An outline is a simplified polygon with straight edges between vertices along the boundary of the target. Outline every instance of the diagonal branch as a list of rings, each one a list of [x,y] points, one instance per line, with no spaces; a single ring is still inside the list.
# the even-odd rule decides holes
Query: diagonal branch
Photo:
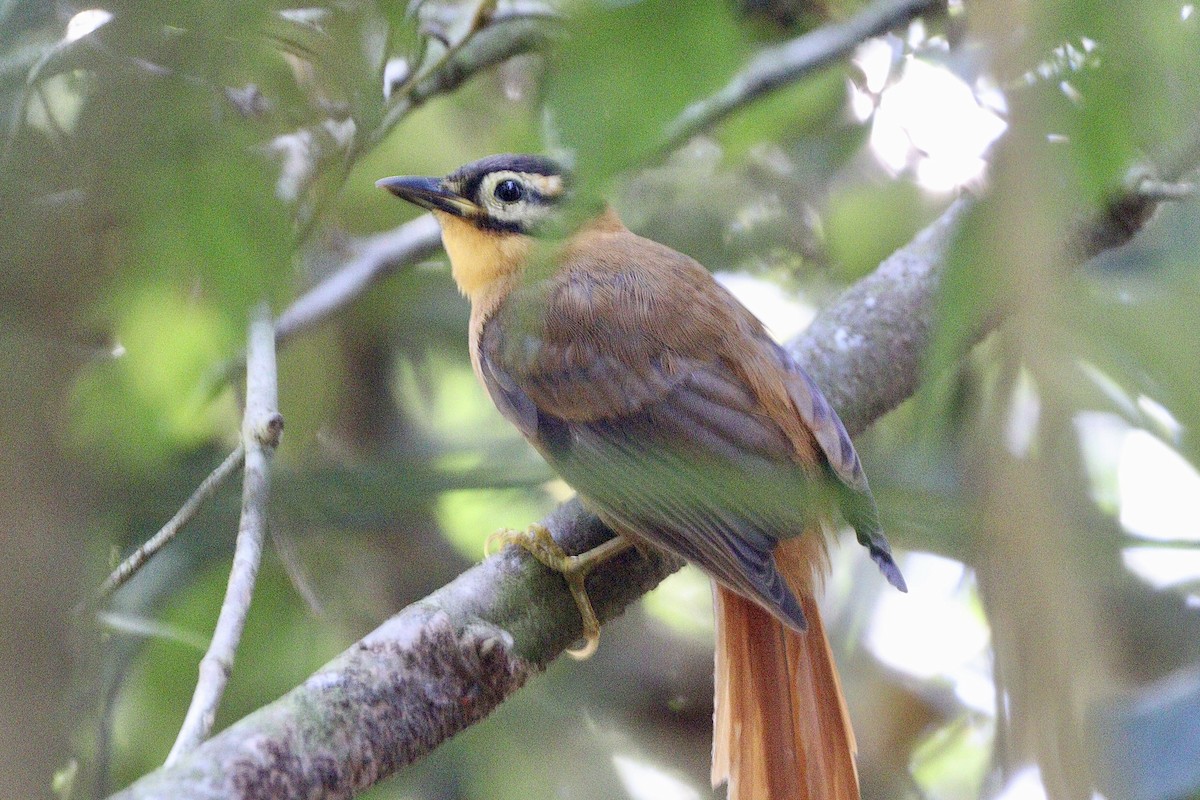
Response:
[[[436,252],[440,246],[440,228],[431,214],[424,214],[391,230],[362,239],[356,246],[356,254],[335,272],[296,300],[280,314],[275,324],[276,342],[281,346],[293,336],[324,320],[337,311],[348,306],[374,284],[401,268],[412,264]]]
[[[285,696],[242,719],[175,764],[147,775],[115,798],[172,798],[349,797],[423,756],[449,737],[480,720],[580,635],[580,619],[565,583],[526,555],[510,547],[384,623]],[[631,549],[602,566],[588,578],[588,588],[600,619],[611,619],[680,565],[659,555],[647,561]],[[570,551],[590,549],[613,534],[573,500],[543,521]]]
[[[240,442],[234,449],[201,483],[170,520],[154,535],[117,566],[96,591],[91,601],[83,601],[76,608],[77,612],[82,611],[91,603],[99,602],[110,595],[127,582],[148,561],[175,538],[178,534],[197,514],[205,501],[215,493],[234,472],[243,465],[244,450]]]
[[[664,150],[670,150],[772,90],[793,82],[844,57],[864,41],[906,24],[919,16],[945,7],[945,0],[877,0],[854,17],[842,23],[825,25],[790,41],[761,52],[725,86],[714,94],[687,107],[666,129]]]

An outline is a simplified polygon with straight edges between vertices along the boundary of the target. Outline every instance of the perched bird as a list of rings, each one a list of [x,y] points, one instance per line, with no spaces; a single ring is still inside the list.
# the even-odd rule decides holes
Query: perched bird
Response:
[[[906,587],[881,530],[875,502],[847,432],[814,383],[754,317],[697,262],[679,252],[630,232],[610,209],[562,240],[541,244],[536,238],[566,194],[566,179],[555,162],[535,155],[498,155],[468,164],[445,178],[399,177],[382,179],[377,185],[435,213],[456,283],[471,302],[470,353],[476,373],[496,405],[607,525],[629,542],[663,548],[702,568],[714,579],[717,633],[713,784],[728,781],[730,800],[786,800],[859,798],[853,734],[815,600],[828,565],[822,523],[839,510],[889,581],[902,591]],[[599,631],[582,586],[581,573],[623,545],[606,545],[582,556],[566,557],[544,531],[531,530],[521,543],[568,576],[593,643]]]

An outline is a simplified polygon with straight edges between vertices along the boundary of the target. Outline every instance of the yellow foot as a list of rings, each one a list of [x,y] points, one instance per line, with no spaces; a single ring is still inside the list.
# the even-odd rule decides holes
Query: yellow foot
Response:
[[[495,546],[516,545],[527,551],[548,568],[562,575],[568,586],[581,614],[584,643],[581,648],[567,650],[568,655],[577,660],[583,660],[591,656],[598,648],[600,624],[585,588],[584,579],[595,567],[632,545],[620,535],[580,555],[568,555],[554,539],[546,527],[534,523],[527,530],[500,529],[489,536],[485,545],[485,555],[489,554]]]

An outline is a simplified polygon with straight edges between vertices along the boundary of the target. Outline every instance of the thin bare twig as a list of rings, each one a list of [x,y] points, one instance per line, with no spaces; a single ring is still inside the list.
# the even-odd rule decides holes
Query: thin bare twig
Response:
[[[103,599],[127,582],[146,562],[171,541],[195,516],[203,504],[243,464],[244,450],[240,443],[201,483],[170,520],[153,536],[139,547],[116,568],[96,591],[93,602]]]
[[[431,215],[426,214],[389,231],[363,238],[356,246],[356,255],[325,280],[293,302],[277,319],[275,325],[276,343],[280,346],[293,336],[319,323],[352,303],[376,283],[396,271],[436,252],[440,246],[440,229]],[[245,451],[240,443],[221,464],[202,482],[174,516],[152,537],[117,567],[97,590],[93,599],[79,605],[77,611],[108,596],[125,583],[153,556],[171,541],[195,516],[203,504],[242,464]],[[222,376],[230,374],[240,360],[221,372]]]
[[[357,247],[357,255],[331,276],[295,301],[279,317],[276,324],[277,343],[281,345],[292,336],[317,324],[351,303],[382,278],[437,251],[440,245],[440,230],[431,215],[424,215],[396,229],[365,238]],[[524,26],[504,37],[488,35],[478,46],[468,43],[440,68],[414,86],[406,103],[405,114],[435,94],[451,91],[473,74],[545,42],[545,34],[535,23],[554,18],[554,14],[540,3],[501,4],[494,21]],[[97,591],[92,603],[109,595],[126,582],[154,555],[174,538],[194,517],[202,505],[242,464],[244,452],[240,445],[199,487],[171,520],[115,570]],[[222,384],[242,362],[238,358],[219,373]],[[89,603],[85,601],[76,609],[82,611]]]
[[[883,34],[924,14],[945,8],[945,0],[878,0],[844,23],[826,25],[785,43],[762,51],[722,89],[685,109],[666,129],[663,150],[667,151],[679,146],[698,133],[768,92],[799,79],[844,57],[865,40]]]
[[[228,587],[209,648],[200,663],[198,683],[182,727],[166,761],[169,767],[208,738],[233,664],[234,658],[251,602],[266,528],[266,513],[270,482],[269,461],[282,433],[283,421],[278,409],[274,328],[266,305],[257,308],[250,326],[247,363],[246,404],[242,429],[242,445],[245,450],[242,513]]]

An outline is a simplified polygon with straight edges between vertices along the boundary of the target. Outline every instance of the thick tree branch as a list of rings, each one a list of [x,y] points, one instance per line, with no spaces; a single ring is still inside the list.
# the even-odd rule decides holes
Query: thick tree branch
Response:
[[[564,582],[525,555],[511,548],[466,572],[439,591],[397,614],[287,695],[232,725],[171,767],[157,770],[114,797],[126,798],[209,798],[348,797],[416,760],[459,731],[481,719],[578,637],[581,620]],[[630,550],[601,566],[589,579],[588,588],[601,620],[610,619],[679,566],[661,556],[647,560]],[[588,549],[613,535],[572,500],[544,521],[569,551]]]
[[[876,270],[847,289],[835,302],[820,312],[809,327],[788,344],[791,351],[819,385],[853,437],[916,392],[921,375],[921,365],[935,322],[935,301],[941,268],[953,237],[973,201],[965,198],[958,200],[910,242],[881,263]]]

